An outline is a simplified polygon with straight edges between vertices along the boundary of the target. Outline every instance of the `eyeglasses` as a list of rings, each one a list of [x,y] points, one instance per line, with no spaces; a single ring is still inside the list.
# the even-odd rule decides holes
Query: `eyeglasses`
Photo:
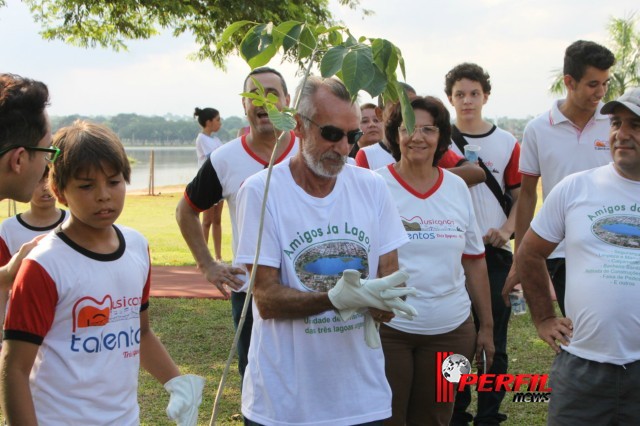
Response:
[[[412,133],[412,136],[416,132],[418,132],[424,136],[428,137],[437,135],[439,133],[439,129],[437,126],[433,125],[425,125],[423,126],[417,127],[414,129],[414,133]],[[400,127],[399,129],[400,133],[404,136],[408,135],[408,130],[404,127]]]
[[[301,115],[299,116],[315,125],[320,129],[320,133],[323,138],[328,141],[333,142],[339,142],[346,134],[347,140],[350,145],[356,144],[363,135],[363,133],[360,129],[356,130],[352,130],[345,133],[342,129],[329,125],[325,126],[321,126],[313,121],[309,118],[305,116]]]
[[[46,160],[50,162],[54,162],[58,157],[60,153],[60,148],[53,146],[53,145],[47,148],[19,145],[10,145],[4,149],[0,150],[0,156],[5,154],[14,149],[23,148],[28,151],[39,151],[49,153],[45,157]]]

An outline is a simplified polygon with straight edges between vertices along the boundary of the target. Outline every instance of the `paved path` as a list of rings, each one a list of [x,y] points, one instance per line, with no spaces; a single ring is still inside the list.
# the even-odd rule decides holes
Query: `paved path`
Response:
[[[223,299],[223,296],[215,286],[207,282],[195,266],[152,266],[151,271],[151,297],[157,297],[180,298],[202,298]]]

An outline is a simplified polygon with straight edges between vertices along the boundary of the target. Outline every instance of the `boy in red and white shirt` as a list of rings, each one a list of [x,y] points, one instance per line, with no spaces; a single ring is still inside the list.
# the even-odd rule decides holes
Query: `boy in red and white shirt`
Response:
[[[172,396],[166,413],[181,424],[195,425],[205,379],[195,376],[180,376],[178,369],[149,325],[150,262],[147,242],[141,234],[129,228],[114,225],[123,208],[130,168],[124,149],[117,136],[104,126],[79,121],[55,134],[54,143],[61,151],[61,156],[51,166],[51,186],[59,201],[69,208],[70,219],[42,239],[23,261],[15,279],[4,329],[0,386],[2,409],[9,424],[29,425],[100,424],[136,425],[140,422],[137,398],[138,371],[140,364],[166,387]]]

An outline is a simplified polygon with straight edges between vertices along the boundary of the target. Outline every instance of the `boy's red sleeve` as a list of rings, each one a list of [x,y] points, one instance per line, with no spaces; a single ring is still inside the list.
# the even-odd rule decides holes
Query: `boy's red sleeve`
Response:
[[[459,165],[461,161],[466,160],[451,149],[447,149],[439,161],[438,164],[439,167],[447,169],[455,167]]]
[[[0,238],[0,267],[6,265],[12,257],[7,245],[3,238]]]
[[[26,341],[40,345],[52,326],[55,315],[55,310],[58,300],[58,294],[55,284],[47,272],[35,261],[31,259],[24,259],[15,280],[4,327],[4,339],[10,339]]]

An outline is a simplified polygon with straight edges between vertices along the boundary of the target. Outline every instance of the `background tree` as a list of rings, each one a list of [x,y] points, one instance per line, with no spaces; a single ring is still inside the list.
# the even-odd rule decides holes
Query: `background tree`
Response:
[[[57,39],[76,46],[87,47],[99,46],[118,50],[126,50],[126,41],[151,38],[163,29],[171,29],[175,36],[190,32],[201,47],[192,57],[202,60],[210,60],[219,67],[224,67],[224,59],[230,50],[215,48],[221,32],[233,22],[248,19],[260,22],[283,22],[289,20],[296,20],[315,24],[330,25],[334,23],[326,0],[179,0],[111,0],[96,2],[89,2],[85,0],[24,0],[37,22],[41,23],[43,29],[40,35],[49,40]],[[360,0],[337,0],[340,4],[355,9],[359,7]],[[0,7],[5,6],[5,0],[0,0]],[[362,8],[363,14],[370,14],[368,10]]]
[[[608,101],[616,98],[623,94],[626,89],[633,86],[640,86],[640,32],[635,27],[638,20],[634,12],[625,18],[611,18],[607,27],[609,34],[611,43],[609,47],[615,55],[616,61],[615,65],[611,68],[611,78],[609,88],[604,100]],[[554,71],[555,76],[550,88],[550,93],[561,95],[565,94],[566,90],[563,80],[562,68]]]

